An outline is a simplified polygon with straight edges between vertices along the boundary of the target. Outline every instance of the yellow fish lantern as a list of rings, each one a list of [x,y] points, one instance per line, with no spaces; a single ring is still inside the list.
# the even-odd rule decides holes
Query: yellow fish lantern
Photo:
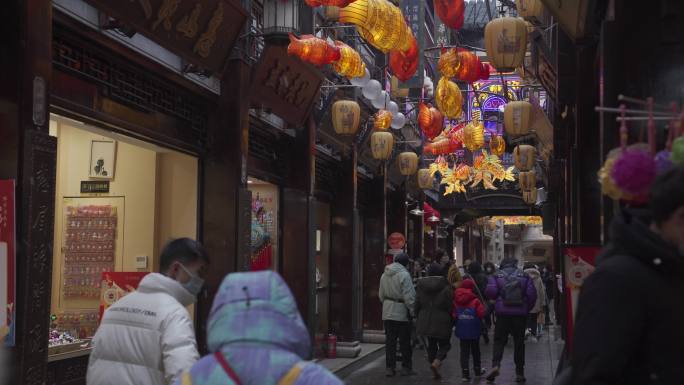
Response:
[[[506,147],[506,143],[504,139],[501,135],[496,134],[492,134],[489,144],[490,153],[494,155],[501,156],[505,151]]]
[[[443,77],[439,80],[435,97],[437,106],[442,113],[448,118],[453,119],[460,117],[462,111],[463,97],[457,84],[449,80],[445,77]]]
[[[302,60],[318,66],[332,63],[340,59],[340,49],[337,47],[330,44],[325,40],[315,37],[312,35],[304,35],[300,38],[295,37],[295,34],[289,33],[290,44],[289,44],[287,49],[288,55],[293,55],[297,56]]]
[[[386,130],[390,127],[391,123],[393,117],[391,112],[386,110],[380,110],[375,114],[374,121],[374,128],[377,130]]]
[[[455,48],[447,49],[443,48],[438,63],[438,69],[441,75],[445,77],[450,78],[455,77],[458,71],[460,58]]]
[[[484,124],[480,121],[475,120],[463,127],[463,143],[466,148],[471,151],[476,151],[484,146]]]
[[[339,74],[348,78],[362,77],[365,73],[366,66],[358,52],[346,44],[340,41],[334,42],[340,51],[340,59],[337,61],[332,63],[332,68]]]
[[[345,7],[340,9],[339,21],[342,23],[349,23],[357,26],[360,35],[372,45],[385,53],[391,50],[396,50],[405,51],[410,48],[412,33],[409,27],[407,26],[402,13],[398,7],[386,0],[357,0]]]

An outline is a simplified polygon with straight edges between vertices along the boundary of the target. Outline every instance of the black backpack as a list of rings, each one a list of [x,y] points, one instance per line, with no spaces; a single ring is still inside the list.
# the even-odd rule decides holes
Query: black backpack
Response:
[[[524,289],[520,281],[520,277],[519,270],[516,270],[509,274],[502,271],[499,276],[504,279],[504,284],[501,290],[501,297],[504,305],[509,306],[522,306],[524,303],[524,296],[525,298]]]

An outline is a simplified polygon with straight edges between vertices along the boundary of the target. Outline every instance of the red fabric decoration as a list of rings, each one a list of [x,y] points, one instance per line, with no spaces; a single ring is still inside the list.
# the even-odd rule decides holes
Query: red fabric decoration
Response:
[[[418,47],[416,39],[412,38],[410,43],[410,47],[406,52],[396,51],[390,51],[390,67],[394,75],[401,81],[405,82],[412,78],[416,72],[418,64]]]
[[[464,0],[436,0],[434,4],[436,13],[445,25],[453,29],[459,29],[463,26],[464,20]]]
[[[295,37],[293,33],[289,33],[290,43],[287,50],[288,54],[297,56],[302,60],[308,62],[317,66],[321,66],[325,64],[329,64],[340,59],[341,55],[339,47],[328,43],[327,41],[316,37],[312,35],[304,35],[300,38]]]
[[[433,208],[429,203],[425,202],[424,201],[423,207],[424,215],[424,222],[429,224],[433,224],[436,222],[431,222],[427,220],[434,215],[438,218],[442,218],[440,212]]]
[[[427,138],[431,140],[441,134],[444,126],[444,116],[440,111],[429,104],[420,103],[419,107],[418,122],[422,131]]]

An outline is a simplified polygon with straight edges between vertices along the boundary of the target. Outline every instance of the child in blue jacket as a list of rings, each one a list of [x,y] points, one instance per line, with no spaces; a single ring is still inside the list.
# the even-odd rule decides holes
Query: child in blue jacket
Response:
[[[469,367],[469,362],[470,354],[472,353],[474,366],[473,371],[476,377],[480,377],[484,372],[481,366],[481,356],[479,342],[482,330],[482,322],[485,312],[485,308],[474,292],[475,284],[472,279],[465,279],[455,291],[454,302],[454,317],[456,320],[456,327],[455,334],[460,340],[460,345],[461,351],[460,358],[464,382],[471,379]]]

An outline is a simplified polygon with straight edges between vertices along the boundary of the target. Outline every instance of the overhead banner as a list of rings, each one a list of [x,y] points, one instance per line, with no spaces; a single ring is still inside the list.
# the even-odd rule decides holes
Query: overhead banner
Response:
[[[3,340],[5,346],[14,346],[15,342],[15,314],[16,310],[15,303],[15,270],[16,266],[15,247],[16,228],[15,221],[15,180],[0,180],[0,340]]]
[[[412,78],[405,82],[400,82],[400,88],[423,88],[424,68],[424,57],[425,39],[422,26],[425,26],[425,16],[424,12],[425,2],[424,0],[403,0],[401,6],[402,12],[416,39],[418,46],[418,66],[415,74]]]

